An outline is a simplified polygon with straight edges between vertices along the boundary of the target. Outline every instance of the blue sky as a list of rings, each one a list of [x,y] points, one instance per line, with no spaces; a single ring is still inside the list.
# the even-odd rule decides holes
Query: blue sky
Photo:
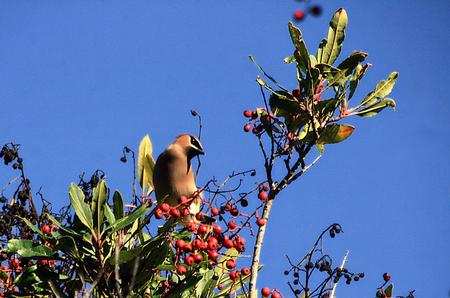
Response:
[[[59,207],[68,202],[67,187],[83,171],[89,173],[98,168],[106,171],[109,185],[129,194],[132,166],[118,162],[124,145],[137,149],[139,140],[149,132],[157,155],[180,132],[197,133],[197,124],[188,111],[195,109],[202,113],[204,124],[203,144],[208,155],[204,156],[199,183],[206,182],[211,176],[224,177],[233,170],[262,167],[256,139],[242,131],[244,109],[261,106],[259,90],[254,80],[258,72],[246,56],[251,53],[264,68],[287,87],[295,87],[295,69],[282,63],[283,58],[293,52],[286,25],[295,9],[303,7],[302,3],[292,1],[179,1],[3,1],[0,13],[0,93],[1,111],[0,143],[12,141],[22,144],[22,153],[35,190],[42,186],[45,197]],[[372,297],[384,271],[391,272],[399,296],[415,288],[418,297],[445,297],[450,288],[450,244],[449,121],[450,103],[447,89],[450,39],[448,34],[450,1],[343,1],[318,2],[325,7],[321,18],[308,18],[300,25],[310,50],[314,52],[320,39],[326,35],[330,16],[338,7],[345,7],[349,16],[349,25],[343,51],[344,56],[357,49],[370,53],[367,61],[373,64],[357,95],[361,98],[393,70],[401,72],[392,96],[398,103],[397,111],[386,111],[371,119],[351,119],[347,122],[357,126],[354,135],[344,143],[327,147],[323,158],[304,178],[282,194],[273,209],[262,258],[265,265],[258,286],[278,287],[289,297],[282,272],[287,266],[284,255],[302,257],[323,227],[333,222],[342,223],[345,234],[325,244],[329,252],[338,258],[350,249],[349,268],[367,273],[364,280],[351,286],[339,285],[337,297]],[[13,174],[2,168],[0,172],[5,183]]]

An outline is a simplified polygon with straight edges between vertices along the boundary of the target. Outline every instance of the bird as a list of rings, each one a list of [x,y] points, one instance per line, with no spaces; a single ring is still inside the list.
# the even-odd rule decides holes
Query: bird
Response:
[[[196,179],[191,164],[191,159],[197,156],[205,154],[203,147],[198,138],[190,134],[182,134],[177,136],[173,142],[167,146],[167,147],[158,157],[154,167],[153,180],[155,194],[158,204],[167,203],[172,207],[180,204],[178,201],[181,196],[185,196],[189,198],[193,198],[189,208],[190,214],[196,214],[200,211],[200,207],[202,198],[198,190],[196,183]],[[188,219],[193,218],[189,216]],[[187,220],[186,217],[183,221]]]

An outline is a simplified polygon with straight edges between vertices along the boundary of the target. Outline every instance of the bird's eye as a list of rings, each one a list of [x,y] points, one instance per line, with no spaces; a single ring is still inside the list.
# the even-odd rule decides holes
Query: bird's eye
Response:
[[[192,145],[197,148],[200,149],[202,148],[197,139],[196,138],[191,136],[191,140],[190,140]]]

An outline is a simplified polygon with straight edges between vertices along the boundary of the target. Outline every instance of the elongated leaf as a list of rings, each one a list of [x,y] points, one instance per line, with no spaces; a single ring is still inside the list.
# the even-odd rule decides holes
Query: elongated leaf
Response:
[[[353,132],[355,128],[354,127],[354,126],[343,124],[330,124],[332,125],[327,125],[323,130],[320,135],[320,137],[317,142],[319,144],[329,144],[338,143],[343,141],[349,137]]]
[[[375,103],[377,99],[383,98],[390,94],[395,84],[398,77],[398,72],[392,72],[388,77],[386,80],[383,80],[378,83],[373,91],[368,94],[363,100],[362,102],[362,106],[369,105]]]
[[[107,221],[109,225],[113,224],[116,220],[113,212],[108,204],[106,203],[104,206],[104,214]]]
[[[355,68],[354,72],[350,80],[350,84],[349,88],[350,90],[348,99],[350,100],[353,97],[354,93],[355,92],[360,80],[363,78],[366,72],[371,65],[371,64],[368,63],[363,66],[359,65]]]
[[[322,39],[318,47],[318,48],[316,56],[317,63],[322,63],[323,52],[325,48],[327,43],[327,39],[325,38],[323,39]]]
[[[348,57],[339,64],[337,68],[338,68],[342,70],[346,69],[349,75],[350,75],[357,66],[358,66],[360,62],[364,61],[368,54],[364,52],[359,51],[355,51]]]
[[[396,104],[394,100],[387,98],[377,102],[374,104],[359,111],[353,114],[363,117],[367,117],[365,118],[371,117],[377,114],[387,107],[392,107],[395,111],[396,105]]]
[[[114,215],[116,219],[117,220],[123,217],[123,207],[124,205],[122,196],[120,192],[121,191],[116,190],[113,195],[113,209]]]
[[[341,8],[342,9],[337,10],[330,22],[329,32],[328,33],[327,42],[323,51],[321,59],[318,62],[332,65],[341,52],[342,44],[344,40],[345,36],[345,30],[347,26],[348,20],[347,14],[345,10]]]
[[[96,225],[99,233],[101,228],[101,227],[103,220],[104,209],[104,205],[107,203],[108,195],[108,189],[106,185],[106,183],[104,179],[102,179],[94,189],[93,191],[92,208],[94,216],[94,225]]]
[[[8,241],[8,251],[11,253],[15,253],[19,254],[22,258],[39,257],[51,257],[57,254],[53,250],[45,246],[40,244],[35,244],[32,240],[12,239]]]
[[[276,85],[276,86],[285,91],[288,92],[288,90],[279,84],[274,78],[264,71],[264,70],[256,61],[252,55],[248,55],[249,58],[257,67],[264,75],[266,77]]]
[[[152,155],[153,151],[152,144],[148,135],[146,135],[141,141],[139,146],[138,163],[138,176],[140,185],[143,191],[148,187],[150,192],[153,188],[153,173],[154,161]]]
[[[39,228],[34,225],[26,218],[25,218],[18,216],[21,220],[25,222],[25,223],[28,227],[29,228],[34,232],[40,236],[41,238],[45,238],[46,237]]]
[[[71,203],[77,216],[83,224],[91,230],[93,230],[93,221],[91,209],[89,207],[84,201],[84,195],[82,191],[76,184],[72,183],[69,190],[69,193],[71,201]]]
[[[111,229],[111,233],[113,233],[118,231],[132,224],[149,210],[149,207],[145,204],[142,205],[127,216],[122,218],[118,220],[112,225],[107,228]]]
[[[79,258],[79,255],[76,243],[73,237],[69,236],[64,236],[59,239],[58,238],[58,242],[55,248],[56,250],[60,250],[67,254],[71,254],[73,256],[77,258]]]
[[[292,41],[296,49],[294,56],[296,59],[297,63],[302,70],[306,73],[310,73],[311,64],[308,51],[301,32],[299,28],[297,28],[292,22],[288,22],[288,26]]]

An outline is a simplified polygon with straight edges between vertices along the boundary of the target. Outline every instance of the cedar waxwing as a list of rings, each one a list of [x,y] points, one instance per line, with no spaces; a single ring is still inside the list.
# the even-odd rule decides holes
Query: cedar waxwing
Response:
[[[178,205],[178,199],[182,196],[191,197],[197,190],[195,176],[191,166],[191,159],[196,156],[204,154],[203,147],[197,138],[188,134],[183,134],[176,137],[175,141],[170,144],[159,156],[155,164],[153,175],[154,188],[156,197],[158,203],[165,202],[172,206]],[[190,213],[195,214],[200,211],[201,195],[195,197],[190,206]]]

